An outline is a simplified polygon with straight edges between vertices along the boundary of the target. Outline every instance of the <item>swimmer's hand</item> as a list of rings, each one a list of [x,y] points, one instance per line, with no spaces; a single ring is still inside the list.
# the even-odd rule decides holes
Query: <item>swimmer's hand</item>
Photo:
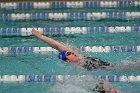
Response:
[[[34,29],[32,29],[32,34],[36,36],[40,35],[42,34],[38,31]]]

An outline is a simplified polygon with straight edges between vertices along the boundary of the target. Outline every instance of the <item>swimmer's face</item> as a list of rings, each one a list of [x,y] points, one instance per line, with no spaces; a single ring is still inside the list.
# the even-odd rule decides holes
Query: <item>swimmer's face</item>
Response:
[[[71,52],[67,51],[66,55],[66,59],[68,59],[65,61],[70,62],[77,62],[79,59],[79,57],[75,54]]]

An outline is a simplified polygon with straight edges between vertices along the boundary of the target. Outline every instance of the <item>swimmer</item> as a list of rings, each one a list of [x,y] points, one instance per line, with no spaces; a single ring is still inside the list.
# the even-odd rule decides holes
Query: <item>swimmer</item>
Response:
[[[59,59],[63,60],[63,61],[68,63],[71,62],[69,63],[74,63],[80,68],[87,71],[93,71],[98,69],[102,69],[111,68],[115,66],[113,63],[105,62],[100,59],[94,57],[90,57],[82,56],[75,51],[71,48],[70,47],[59,42],[51,38],[47,37],[43,35],[38,31],[34,29],[32,29],[32,34],[34,35],[38,38],[44,41],[52,47],[56,49],[60,52],[58,56],[59,58]]]
[[[105,93],[121,93],[117,91],[113,85],[108,82],[104,80],[99,80],[95,87],[93,89],[94,92]]]
[[[70,47],[63,44],[51,38],[45,36],[40,33],[38,33],[40,32],[34,29],[32,29],[32,34],[36,36],[38,38],[44,41],[52,47],[56,49],[60,52],[58,56],[59,58],[60,59],[64,61],[65,62],[75,63],[77,65],[88,71],[93,71],[99,69],[103,69],[107,68],[114,67],[114,64],[107,62],[105,62],[99,59],[94,57],[90,57],[82,56],[76,52],[71,48]],[[112,86],[109,82],[105,81],[104,80],[101,84],[101,81],[98,85],[97,83],[97,86],[92,90],[100,93],[118,93],[116,89],[113,87]],[[99,85],[103,85],[101,86],[99,88]]]

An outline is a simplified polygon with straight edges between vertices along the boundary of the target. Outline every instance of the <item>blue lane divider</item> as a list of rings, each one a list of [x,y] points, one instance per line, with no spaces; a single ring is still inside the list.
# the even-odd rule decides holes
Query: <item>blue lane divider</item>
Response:
[[[8,47],[8,52],[11,53],[28,53],[33,52],[33,48],[31,47],[10,47],[9,49]]]
[[[140,52],[140,46],[97,46],[89,47],[91,46],[87,46],[85,47],[80,47],[78,48],[82,51],[89,52],[104,52],[108,53],[113,52]],[[0,54],[13,54],[28,53],[43,53],[54,52],[58,52],[57,50],[50,47],[0,47]]]
[[[102,33],[106,32],[111,33],[116,33],[131,32],[140,32],[140,26],[113,26],[109,27],[103,26],[100,26],[96,27],[52,27],[36,28],[33,29],[37,29],[41,33],[45,35],[52,34],[50,35],[55,34],[55,35],[60,34],[81,34],[79,33],[83,34],[94,33],[99,33],[103,32]],[[33,34],[31,32],[33,28],[0,28],[0,36],[29,36]]]
[[[111,51],[114,52],[132,52],[137,51],[137,47],[135,46],[113,46],[112,48],[111,46]]]
[[[0,19],[2,21],[18,21],[23,20],[21,21],[25,20],[23,21],[28,20],[56,20],[54,21],[61,20],[95,20],[110,19],[127,20],[133,20],[140,19],[140,12],[75,12],[65,13],[67,12],[61,13],[45,13],[41,12],[43,13],[9,13],[11,14],[5,13],[0,13],[1,18]]]
[[[71,75],[3,75],[1,76],[0,77],[0,82],[61,82],[59,81],[64,82],[64,81],[69,79],[72,78],[76,78],[81,79],[79,78],[84,79],[84,78],[87,79],[88,77],[95,79],[102,79],[106,80],[110,82],[140,82],[140,75],[134,76],[120,76],[114,75],[110,76],[108,75],[104,76],[100,75],[99,76],[85,75],[79,76],[75,75],[69,76]]]
[[[103,0],[99,1],[97,0],[95,1],[59,1],[43,2],[1,2],[0,5],[0,9],[53,9],[53,8],[55,9],[58,8],[56,9],[61,8],[123,8],[135,6],[140,6],[140,1],[138,0],[125,0],[111,1]]]

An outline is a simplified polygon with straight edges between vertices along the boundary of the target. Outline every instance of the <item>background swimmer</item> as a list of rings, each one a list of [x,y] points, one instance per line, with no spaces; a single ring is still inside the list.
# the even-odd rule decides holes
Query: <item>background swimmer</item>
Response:
[[[116,86],[114,86],[108,82],[104,80],[98,79],[98,78],[91,75],[82,75],[84,76],[75,75],[69,76],[71,75],[67,76],[64,76],[63,79],[59,80],[50,88],[49,93],[119,93],[115,87]]]
[[[94,86],[93,91],[101,93],[121,93],[117,91],[113,85],[108,82],[104,80],[99,80],[95,87]]]

